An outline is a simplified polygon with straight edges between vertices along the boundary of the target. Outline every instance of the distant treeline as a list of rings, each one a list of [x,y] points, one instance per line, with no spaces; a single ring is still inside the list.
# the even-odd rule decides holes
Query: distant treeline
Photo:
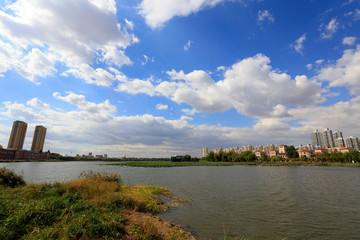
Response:
[[[96,158],[82,157],[64,156],[59,155],[55,156],[51,156],[51,159],[53,159],[61,161],[122,161],[120,162],[129,161],[170,161],[170,158],[136,158],[132,157],[124,158]]]
[[[221,151],[220,152],[215,154],[214,152],[210,151],[206,157],[203,160],[211,162],[253,162],[257,160],[257,158],[254,153],[250,151],[246,151],[242,153],[229,152],[225,152]]]

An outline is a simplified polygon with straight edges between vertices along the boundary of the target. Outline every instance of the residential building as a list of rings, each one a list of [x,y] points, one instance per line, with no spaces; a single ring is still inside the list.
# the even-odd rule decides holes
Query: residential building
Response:
[[[356,150],[359,150],[359,139],[357,137],[351,136],[350,137],[345,139],[345,147],[348,148],[352,148]]]
[[[301,158],[305,157],[307,158],[311,158],[313,155],[313,151],[309,150],[310,149],[304,148],[306,149],[298,150],[299,157]]]
[[[333,132],[333,139],[335,140],[336,139],[343,138],[343,136],[342,132],[338,131],[334,131],[336,132]]]
[[[36,126],[35,129],[32,143],[31,150],[31,151],[38,152],[42,152],[43,150],[44,143],[46,134],[46,130],[47,130],[44,126],[38,125],[40,126]]]
[[[207,147],[203,147],[201,150],[201,157],[203,158],[207,156],[208,152],[208,148]]]
[[[8,144],[8,149],[16,150],[20,150],[24,147],[23,146],[25,139],[27,127],[27,123],[26,123],[22,121],[14,121],[12,128],[12,129]]]
[[[286,149],[286,145],[279,145],[278,148],[279,154],[286,154],[286,150],[284,149]]]
[[[333,131],[328,128],[326,128],[321,134],[322,136],[323,146],[328,147],[335,147],[335,146],[332,132]]]
[[[311,132],[311,137],[312,145],[315,146],[323,146],[322,137],[320,132],[316,129],[312,134]]]
[[[337,147],[345,146],[343,137],[339,137],[339,138],[334,139],[335,145]]]

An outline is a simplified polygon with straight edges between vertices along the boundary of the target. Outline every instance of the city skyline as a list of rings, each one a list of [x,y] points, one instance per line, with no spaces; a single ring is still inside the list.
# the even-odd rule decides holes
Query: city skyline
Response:
[[[315,129],[340,129],[345,136],[360,136],[360,130],[360,60],[360,1],[277,1],[211,0],[189,1],[162,0],[153,2],[149,0],[123,1],[80,0],[76,1],[15,0],[0,2],[0,79],[2,86],[0,90],[0,144],[6,147],[13,121],[20,120],[29,123],[23,148],[30,149],[36,125],[44,125],[47,129],[44,150],[68,155],[90,152],[112,156],[159,157],[188,154],[200,157],[199,149],[206,145],[209,149],[219,146],[282,144],[295,145],[312,143],[308,135]]]

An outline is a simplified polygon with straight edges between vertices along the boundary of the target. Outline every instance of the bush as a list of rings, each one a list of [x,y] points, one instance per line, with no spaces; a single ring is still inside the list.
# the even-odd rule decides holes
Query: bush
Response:
[[[22,185],[25,185],[25,181],[24,181],[22,176],[16,174],[12,171],[3,167],[4,168],[0,168],[0,185],[1,185],[14,188],[14,187]]]
[[[112,174],[104,172],[99,172],[87,171],[89,172],[84,172],[80,173],[79,178],[83,178],[95,180],[105,181],[112,182],[116,182],[120,184],[122,181],[120,175],[121,174],[115,173]]]

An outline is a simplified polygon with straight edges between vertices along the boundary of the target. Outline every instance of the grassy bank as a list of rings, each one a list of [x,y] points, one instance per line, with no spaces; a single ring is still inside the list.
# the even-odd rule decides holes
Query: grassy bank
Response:
[[[209,162],[205,161],[195,162],[173,162],[167,161],[169,162],[131,162],[115,163],[110,165],[115,165],[133,167],[146,167],[151,168],[174,167],[198,166],[231,166],[235,165],[256,166],[317,166],[338,167],[360,167],[360,163],[323,162],[294,161],[272,162],[259,162],[261,161],[255,162]]]
[[[93,174],[85,174],[79,179],[64,183],[46,184],[24,184],[6,170],[5,177],[0,173],[0,239],[134,239],[193,239],[190,235],[178,226],[162,221],[153,215],[166,210],[169,206],[179,204],[182,200],[172,196],[172,192],[168,189],[161,187],[147,185],[143,186],[124,186],[118,183],[118,175]],[[166,204],[159,200],[160,195],[166,196],[170,202]],[[17,186],[11,185],[16,179]]]

